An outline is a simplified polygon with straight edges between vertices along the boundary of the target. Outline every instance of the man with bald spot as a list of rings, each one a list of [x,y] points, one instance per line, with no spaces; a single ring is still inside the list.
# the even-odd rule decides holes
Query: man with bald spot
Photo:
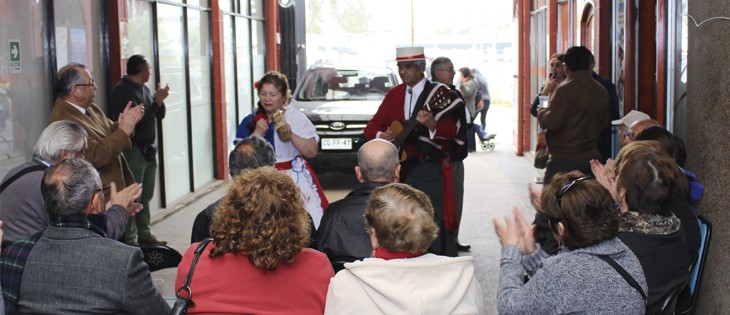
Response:
[[[364,212],[365,207],[374,189],[399,180],[400,166],[397,148],[391,142],[381,139],[373,139],[364,144],[358,151],[358,164],[355,168],[355,173],[360,184],[343,199],[330,204],[323,216],[318,231],[318,249],[327,255],[336,271],[343,269],[343,264],[370,257],[372,250],[370,238],[365,229]]]

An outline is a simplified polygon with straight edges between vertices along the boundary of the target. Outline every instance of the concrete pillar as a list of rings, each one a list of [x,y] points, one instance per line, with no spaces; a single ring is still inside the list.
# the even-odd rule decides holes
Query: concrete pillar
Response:
[[[697,174],[699,181],[707,187],[697,211],[712,221],[714,229],[695,314],[727,314],[730,309],[730,274],[727,270],[730,265],[730,207],[730,162],[728,155],[730,151],[730,80],[730,42],[726,40],[730,35],[730,20],[712,20],[697,28],[689,18],[688,35],[689,40],[688,65],[686,135],[686,143],[688,155],[687,168]],[[715,16],[730,16],[730,7],[727,0],[689,1],[689,14],[695,17],[698,22]]]

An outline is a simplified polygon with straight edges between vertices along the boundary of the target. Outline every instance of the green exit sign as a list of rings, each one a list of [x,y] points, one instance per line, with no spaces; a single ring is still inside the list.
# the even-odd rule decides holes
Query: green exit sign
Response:
[[[20,73],[22,69],[21,66],[21,59],[20,40],[9,40],[9,53],[10,73]]]

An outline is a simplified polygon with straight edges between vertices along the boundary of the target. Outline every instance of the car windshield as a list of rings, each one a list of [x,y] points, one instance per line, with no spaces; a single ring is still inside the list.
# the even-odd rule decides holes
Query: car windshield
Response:
[[[351,70],[330,68],[318,68],[308,71],[306,76],[302,81],[302,85],[295,97],[297,101],[329,101],[352,100],[381,100],[389,89],[395,85],[394,76],[393,72],[387,68],[372,68]]]

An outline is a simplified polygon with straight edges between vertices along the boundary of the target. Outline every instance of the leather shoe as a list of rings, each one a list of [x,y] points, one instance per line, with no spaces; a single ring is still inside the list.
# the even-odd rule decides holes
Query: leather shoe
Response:
[[[470,251],[471,247],[469,244],[465,244],[457,243],[457,249],[458,251],[462,251],[466,252]]]
[[[145,239],[139,239],[138,242],[141,245],[165,245],[168,243],[165,241],[159,240],[154,236],[149,237],[151,238]]]

